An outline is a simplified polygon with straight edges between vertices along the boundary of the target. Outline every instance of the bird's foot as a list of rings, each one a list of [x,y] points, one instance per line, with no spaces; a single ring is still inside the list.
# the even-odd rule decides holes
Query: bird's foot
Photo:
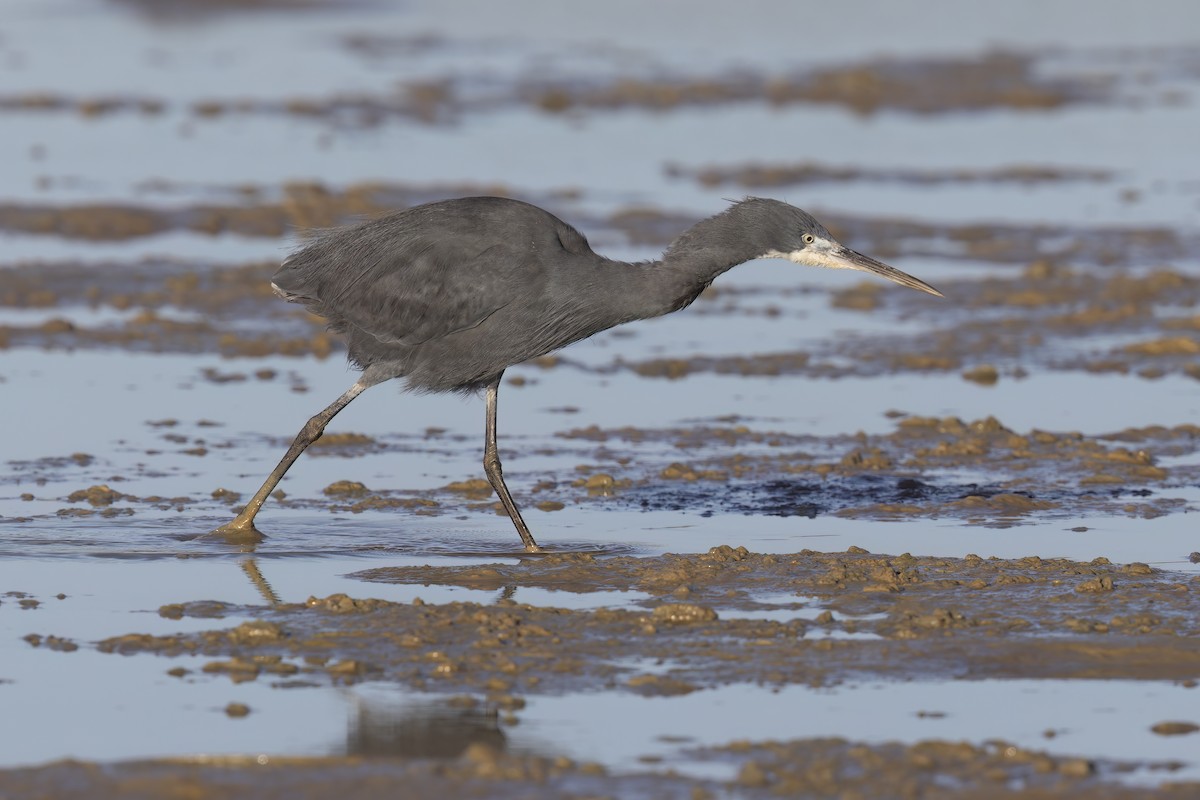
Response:
[[[260,543],[267,538],[254,526],[252,518],[244,518],[240,516],[230,522],[198,537],[203,540],[214,540],[236,545],[251,545]]]
[[[527,530],[523,532],[519,530],[521,537],[524,549],[527,554],[546,554],[548,551],[538,545],[532,536]]]

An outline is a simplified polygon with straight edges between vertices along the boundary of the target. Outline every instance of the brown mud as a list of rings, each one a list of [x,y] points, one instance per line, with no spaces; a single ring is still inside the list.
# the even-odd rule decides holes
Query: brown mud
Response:
[[[414,185],[369,182],[333,189],[317,182],[292,182],[271,190],[256,186],[210,188],[211,193],[238,196],[236,202],[198,204],[170,210],[153,205],[95,203],[84,205],[57,206],[10,203],[0,204],[0,230],[95,241],[118,241],[156,235],[169,231],[184,231],[213,236],[231,233],[251,237],[279,238],[297,229],[303,231],[328,227],[360,217],[378,216],[384,212],[450,196],[481,194],[508,196],[512,191],[504,186],[476,184]]]
[[[606,86],[589,87],[556,85],[543,88],[534,100],[545,111],[560,112],[580,107],[606,109],[630,107],[665,109],[679,106],[758,101],[777,106],[799,103],[839,105],[865,115],[889,108],[924,114],[993,108],[1051,109],[1074,103],[1110,100],[1111,76],[1093,76],[1089,79],[1044,79],[1033,76],[1033,57],[1011,53],[994,53],[979,58],[870,62],[788,76],[768,77],[748,74],[729,80],[688,80],[656,82],[628,79]]]
[[[778,164],[754,163],[726,167],[714,166],[693,169],[677,165],[668,165],[666,171],[669,176],[690,178],[706,186],[734,185],[755,189],[822,183],[842,183],[860,181],[897,183],[914,186],[934,186],[948,184],[1015,184],[1028,186],[1047,183],[1074,182],[1104,183],[1113,179],[1113,173],[1105,170],[1023,165],[991,169],[886,169],[831,165],[812,162]]]
[[[542,798],[661,798],[665,800],[711,800],[734,793],[737,797],[890,798],[1012,797],[1071,798],[1084,795],[1104,800],[1193,798],[1200,785],[1169,780],[1174,764],[1100,761],[1058,757],[996,741],[982,746],[930,739],[913,744],[867,744],[832,738],[773,742],[742,742],[723,748],[692,751],[693,757],[723,764],[736,771],[735,779],[723,781],[687,777],[670,768],[612,775],[595,762],[504,752],[503,743],[474,742],[451,759],[369,757],[357,755],[319,758],[259,757],[218,757],[132,762],[106,766],[68,760],[41,767],[0,771],[0,790],[13,797],[79,799],[119,797],[134,800],[173,797],[295,799],[335,797],[355,799],[451,797],[538,800]],[[1124,786],[1116,780],[1135,769],[1154,770],[1166,779],[1157,786]]]
[[[370,127],[394,118],[429,124],[455,123],[462,115],[522,106],[550,114],[635,108],[657,111],[761,102],[776,107],[803,104],[839,106],[864,115],[891,110],[927,115],[992,109],[1051,110],[1078,104],[1108,104],[1122,101],[1117,91],[1119,72],[1092,69],[1051,78],[1039,73],[1039,54],[995,52],[976,57],[929,59],[884,59],[785,74],[742,73],[717,77],[627,77],[614,80],[562,82],[533,78],[483,92],[460,77],[405,82],[390,94],[342,92],[324,96],[293,96],[285,99],[213,98],[191,103],[186,110],[197,121],[244,114],[286,115],[331,121],[350,128]],[[177,104],[165,97],[128,95],[79,96],[38,91],[0,96],[0,111],[76,113],[88,117],[125,113],[157,115],[178,110]],[[344,39],[348,52],[375,60],[390,49],[413,50],[413,38],[360,35]],[[289,0],[242,1],[242,5],[285,5]],[[290,0],[290,4],[320,6],[320,0]],[[436,48],[439,42],[417,40],[419,47]],[[240,3],[228,1],[212,5],[231,7]]]
[[[355,576],[368,581],[450,585],[497,591],[534,586],[576,593],[633,590],[648,594],[642,608],[583,610],[534,606],[501,597],[493,606],[463,601],[438,605],[352,598],[344,594],[255,608],[209,602],[172,604],[159,610],[165,617],[255,616],[234,628],[161,636],[132,633],[98,642],[102,653],[209,656],[203,672],[228,675],[232,680],[305,680],[337,684],[367,679],[394,682],[422,691],[483,693],[500,703],[515,695],[614,689],[653,695],[675,695],[734,683],[822,686],[863,679],[1102,678],[1192,681],[1200,671],[1200,578],[1162,572],[1143,564],[1113,565],[1104,558],[1085,563],[1034,557],[1014,560],[871,555],[857,547],[844,554],[800,553],[763,556],[723,545],[701,555],[598,558],[587,554],[553,555],[512,565],[376,568]],[[780,621],[767,612],[780,609],[815,612]],[[638,663],[667,665],[644,674]],[[749,648],[754,659],[731,657]]]

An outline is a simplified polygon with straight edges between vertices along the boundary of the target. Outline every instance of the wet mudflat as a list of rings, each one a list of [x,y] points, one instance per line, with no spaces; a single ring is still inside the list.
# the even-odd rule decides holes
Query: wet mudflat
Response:
[[[239,680],[271,675],[369,676],[425,689],[431,680],[441,687],[492,693],[499,702],[510,702],[506,692],[523,687],[549,692],[584,691],[618,683],[644,694],[682,694],[732,683],[823,686],[857,678],[1053,677],[1172,679],[1191,683],[1200,659],[1195,637],[1195,580],[1159,574],[1141,562],[1118,567],[1101,558],[1089,563],[1029,558],[1015,561],[872,556],[866,553],[757,555],[722,545],[701,556],[624,557],[554,556],[512,566],[374,568],[352,576],[368,581],[448,585],[518,594],[521,587],[543,587],[566,593],[645,592],[627,608],[577,610],[529,605],[503,595],[494,605],[401,603],[336,594],[299,605],[277,604],[268,615],[232,628],[178,636],[125,635],[99,641],[100,652],[219,655],[229,659],[205,662],[203,672],[227,673]],[[206,601],[160,607],[161,616],[214,618],[257,612]],[[648,673],[627,665],[656,664]]]
[[[1200,176],[1189,174],[1200,72],[1190,5],[1141,20],[1091,4],[962,15],[939,3],[897,17],[882,3],[877,26],[767,3],[750,14],[704,3],[684,37],[676,13],[610,4],[560,19],[535,2],[501,14],[485,3],[451,20],[437,4],[349,5],[308,2],[148,3],[15,2],[0,25],[0,138],[10,153],[0,208],[0,406],[7,421],[0,458],[0,704],[6,720],[0,794],[16,797],[286,796],[640,797],[1193,796],[1200,790],[1200,536]],[[269,538],[252,549],[199,539],[245,502],[303,422],[355,380],[323,321],[275,299],[266,283],[280,258],[312,230],[442,197],[483,193],[513,196],[546,206],[583,230],[600,253],[651,259],[680,231],[745,192],[778,197],[814,211],[845,242],[938,285],[947,301],[769,260],[724,275],[686,312],[611,332],[508,372],[500,405],[505,474],[549,555],[526,557],[481,474],[482,403],[373,389],[354,402],[291,472],[258,521]],[[799,13],[812,35],[797,50],[794,25],[761,25]],[[85,15],[87,36],[65,37],[62,15]]]

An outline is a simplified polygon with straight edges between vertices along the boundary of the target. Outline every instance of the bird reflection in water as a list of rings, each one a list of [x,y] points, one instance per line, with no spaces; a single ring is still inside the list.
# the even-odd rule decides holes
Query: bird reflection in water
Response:
[[[416,758],[457,758],[472,744],[481,744],[497,751],[505,750],[507,738],[501,728],[498,709],[468,697],[447,699],[443,701],[388,702],[360,694],[351,689],[345,693],[352,705],[346,744],[346,755]],[[260,570],[257,559],[251,557],[240,561],[240,567],[270,607],[281,605],[282,601]],[[518,587],[506,586],[498,593],[496,601],[511,600]]]
[[[369,698],[352,693],[354,705],[347,734],[347,755],[417,758],[457,758],[472,744],[481,744],[502,752],[507,744],[507,738],[500,726],[499,715],[495,708],[483,706],[456,707],[453,702],[420,701],[405,703],[374,702]]]

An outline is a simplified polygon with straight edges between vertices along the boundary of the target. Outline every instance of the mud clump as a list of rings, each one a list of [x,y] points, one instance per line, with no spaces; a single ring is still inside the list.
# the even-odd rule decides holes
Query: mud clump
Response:
[[[475,478],[463,481],[453,482],[445,486],[441,490],[458,494],[470,500],[484,500],[493,496],[494,492],[493,488],[489,482],[483,479]]]
[[[728,479],[728,473],[718,470],[697,470],[686,464],[676,462],[663,469],[659,474],[663,479],[670,480],[694,481],[701,480],[723,481]]]
[[[116,501],[130,499],[137,499],[111,489],[106,485],[102,484],[73,492],[67,498],[68,502],[87,502],[94,507],[100,507],[109,506]]]
[[[656,606],[651,617],[657,622],[674,625],[689,625],[716,621],[718,617],[717,612],[710,608],[694,604],[673,603]]]
[[[1115,585],[1112,577],[1108,575],[1102,575],[1076,585],[1075,591],[1079,593],[1097,593],[1114,591]]]
[[[347,506],[335,505],[331,510],[346,510],[356,514],[371,510],[402,509],[410,510],[419,515],[434,515],[438,513],[439,503],[431,499],[419,497],[396,497],[376,495],[370,495]]]
[[[360,600],[352,598],[342,592],[325,598],[310,597],[307,601],[308,607],[322,610],[337,614],[356,613],[362,613],[374,610],[386,604],[386,601],[371,599]]]
[[[78,651],[79,645],[72,640],[61,637],[52,635],[44,636],[37,634],[29,634],[22,638],[34,648],[43,647],[49,650],[67,653]]]
[[[370,447],[376,444],[376,440],[368,435],[351,432],[344,432],[340,433],[325,433],[310,446],[319,450],[346,449],[358,449]]]
[[[253,621],[243,623],[229,633],[229,640],[235,644],[247,644],[256,645],[275,642],[285,638],[286,634],[280,625],[272,622],[260,621]]]
[[[232,718],[240,718],[248,716],[251,710],[250,707],[242,703],[232,702],[225,707],[224,711],[226,715]]]
[[[642,674],[630,678],[625,685],[639,694],[646,696],[656,696],[660,697],[684,695],[696,691],[698,687],[685,681],[653,674]]]
[[[962,376],[964,379],[984,386],[991,386],[996,384],[999,379],[999,371],[993,365],[985,364],[970,369],[964,372]]]
[[[1179,336],[1128,345],[1123,348],[1124,352],[1136,355],[1159,356],[1192,356],[1200,354],[1200,340],[1184,336]]]
[[[994,514],[1006,516],[1024,514],[1033,511],[1045,510],[1057,508],[1058,504],[1052,501],[1041,501],[1017,494],[1011,493],[1002,493],[988,497],[974,495],[948,504],[969,512],[976,511],[984,511]]]
[[[589,497],[612,497],[622,490],[629,488],[633,482],[624,478],[619,479],[606,472],[595,472],[571,482],[571,486],[584,489]],[[580,471],[591,469],[581,464],[576,469]]]
[[[355,481],[341,480],[333,483],[321,490],[326,496],[339,498],[352,497],[360,497],[368,494],[370,490],[366,486],[360,482]]]

